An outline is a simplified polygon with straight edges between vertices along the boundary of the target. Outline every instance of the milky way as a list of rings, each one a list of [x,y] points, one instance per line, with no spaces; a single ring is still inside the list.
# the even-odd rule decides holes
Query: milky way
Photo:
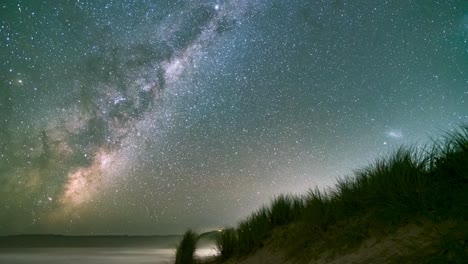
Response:
[[[302,193],[309,188],[330,186],[337,177],[343,176],[403,144],[423,146],[433,137],[468,122],[468,3],[462,0],[437,2],[421,1],[325,1],[236,0],[210,1],[26,1],[0,3],[0,234],[33,233],[94,234],[178,234],[188,227],[206,230],[231,225],[280,192]]]

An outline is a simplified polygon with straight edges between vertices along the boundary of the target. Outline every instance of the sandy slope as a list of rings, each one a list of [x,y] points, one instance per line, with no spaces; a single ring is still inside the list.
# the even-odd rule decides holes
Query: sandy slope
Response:
[[[285,264],[291,264],[294,262],[289,262],[285,259],[287,258],[277,250],[272,250],[270,246],[269,248],[268,246],[259,250],[252,255],[244,259],[241,259],[231,260],[225,263],[228,264],[235,264],[233,263],[240,264]]]
[[[374,238],[369,238],[363,242],[360,246],[352,250],[343,250],[339,252],[331,250],[323,253],[315,258],[309,256],[308,261],[303,261],[294,260],[285,256],[280,249],[274,249],[271,243],[267,245],[250,256],[242,259],[232,259],[224,263],[229,264],[294,264],[298,263],[319,264],[329,263],[336,264],[363,263],[387,263],[410,262],[417,261],[417,256],[424,255],[433,252],[441,236],[448,230],[461,223],[446,221],[442,223],[434,224],[429,222],[418,224],[409,224],[400,228],[394,233],[378,239]],[[467,225],[467,223],[462,224]]]
[[[351,263],[393,263],[398,260],[396,259],[416,253],[413,251],[418,251],[429,247],[434,240],[433,235],[429,235],[428,229],[421,226],[412,225],[408,225],[402,228],[401,228],[394,234],[378,240],[374,238],[366,239],[358,249],[346,254],[331,256],[329,252],[324,253],[319,259],[310,261],[309,263],[315,263],[319,264],[326,263],[340,264]]]

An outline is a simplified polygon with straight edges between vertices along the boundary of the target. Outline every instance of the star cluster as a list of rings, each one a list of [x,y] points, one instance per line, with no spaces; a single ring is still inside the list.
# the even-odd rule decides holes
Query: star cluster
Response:
[[[309,188],[329,186],[340,177],[403,144],[426,145],[430,137],[468,122],[468,4],[464,1],[345,1],[266,0],[138,1],[89,1],[85,0],[49,1],[14,0],[0,5],[0,234],[33,233],[96,234],[178,234],[187,227],[210,229],[231,225],[280,192],[301,193]]]

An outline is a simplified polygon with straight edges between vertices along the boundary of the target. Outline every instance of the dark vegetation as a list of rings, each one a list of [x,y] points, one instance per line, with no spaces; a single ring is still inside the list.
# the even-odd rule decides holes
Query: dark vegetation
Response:
[[[323,191],[318,189],[310,190],[305,196],[281,195],[275,198],[269,206],[264,206],[239,223],[236,228],[225,229],[217,239],[217,247],[220,253],[220,261],[234,257],[245,257],[263,246],[268,242],[277,241],[290,257],[310,259],[331,247],[340,251],[358,247],[369,236],[384,236],[396,231],[400,227],[413,223],[429,222],[434,224],[451,221],[451,228],[438,232],[432,247],[420,252],[412,258],[408,257],[399,261],[425,263],[463,263],[468,257],[468,125],[457,131],[446,134],[443,138],[423,149],[409,148],[401,148],[387,158],[380,159],[364,169],[355,171],[353,176],[340,179],[333,190]]]
[[[195,260],[194,256],[199,237],[199,235],[193,231],[192,230],[188,230],[184,235],[181,241],[177,247],[175,262],[177,264],[191,264],[196,263]]]

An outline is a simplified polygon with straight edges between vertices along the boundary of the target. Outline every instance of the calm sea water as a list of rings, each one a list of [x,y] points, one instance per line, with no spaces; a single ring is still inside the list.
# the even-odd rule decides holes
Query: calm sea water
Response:
[[[4,249],[0,250],[0,263],[3,264],[90,264],[167,264],[173,263],[174,259],[175,249],[123,248],[21,248],[23,249],[6,250]],[[214,250],[210,248],[202,248],[197,251],[197,256],[207,256],[215,254]]]

